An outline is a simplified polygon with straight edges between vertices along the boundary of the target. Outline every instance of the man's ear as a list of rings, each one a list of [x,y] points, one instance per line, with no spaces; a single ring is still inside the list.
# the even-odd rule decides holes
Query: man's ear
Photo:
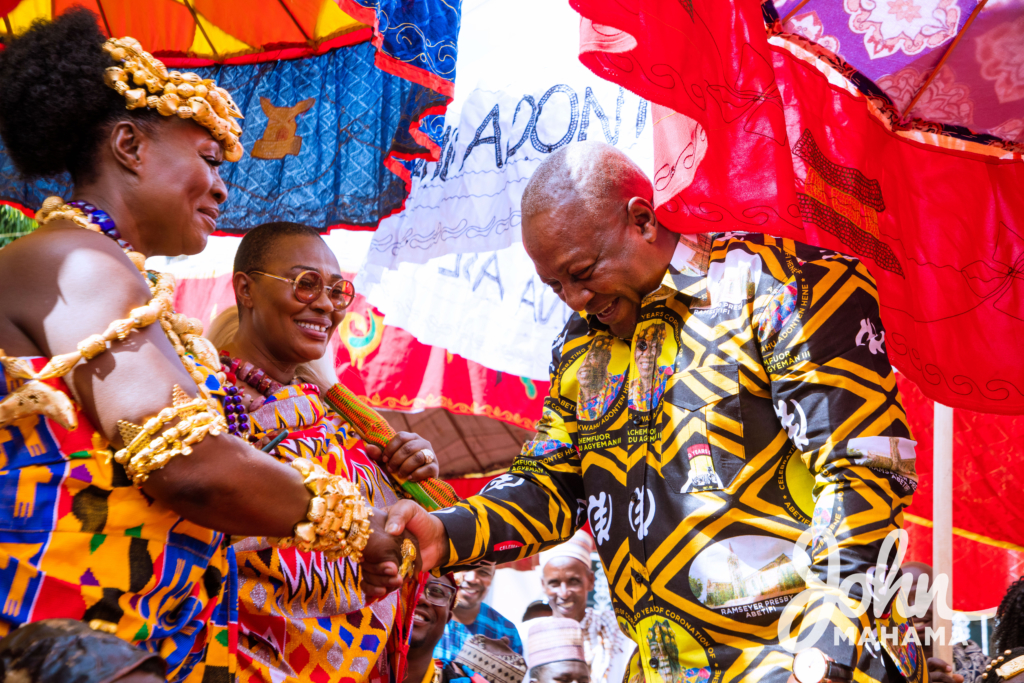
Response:
[[[627,211],[629,224],[640,232],[641,237],[650,244],[654,243],[658,235],[659,226],[652,203],[643,197],[632,197],[627,204]]]
[[[594,589],[595,581],[596,581],[594,572],[592,570],[588,570],[586,575],[587,577],[586,588],[588,592]]]
[[[137,174],[141,169],[145,152],[145,147],[149,140],[149,134],[133,121],[124,120],[116,122],[111,131],[109,141],[112,154],[116,161],[124,168],[132,173]]]
[[[232,277],[232,283],[236,301],[238,305],[250,309],[254,308],[254,304],[251,290],[252,278],[244,272],[235,272]]]

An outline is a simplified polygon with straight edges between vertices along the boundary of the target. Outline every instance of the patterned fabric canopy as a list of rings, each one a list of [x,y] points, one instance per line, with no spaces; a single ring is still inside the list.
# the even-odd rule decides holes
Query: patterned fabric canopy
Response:
[[[867,264],[879,287],[885,332],[863,328],[856,343],[882,343],[894,365],[917,383],[929,397],[944,404],[982,412],[1024,414],[1024,365],[1014,362],[1024,328],[1024,141],[1020,137],[1024,98],[1024,0],[878,0],[786,0],[778,11],[771,0],[761,3],[714,0],[570,0],[585,19],[581,27],[581,61],[598,74],[651,100],[655,130],[655,202],[660,221],[678,232],[758,231],[858,256]]]
[[[247,152],[241,161],[221,168],[230,193],[217,228],[224,234],[240,234],[262,222],[287,220],[305,223],[322,230],[336,227],[374,230],[381,219],[400,210],[408,193],[412,160],[438,158],[444,110],[452,96],[461,3],[442,0],[403,3],[399,0],[254,0],[244,3],[230,0],[87,0],[84,4],[99,16],[101,27],[115,36],[132,35],[170,67],[189,68],[229,89],[244,114],[242,142]],[[68,177],[22,183],[8,156],[0,149],[0,198],[29,212],[50,195],[69,196]],[[24,32],[33,20],[67,10],[72,0],[0,2],[8,33]]]
[[[774,0],[785,31],[805,37],[844,59],[877,85],[904,116],[959,127],[1013,141],[1024,141],[1024,0],[846,0],[845,4],[831,0]]]

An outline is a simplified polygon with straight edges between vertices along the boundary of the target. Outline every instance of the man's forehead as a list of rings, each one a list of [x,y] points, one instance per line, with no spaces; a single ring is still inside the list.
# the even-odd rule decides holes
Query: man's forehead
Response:
[[[580,560],[566,556],[552,558],[542,567],[542,572],[545,577],[552,577],[557,573],[572,575],[584,576],[589,570]]]

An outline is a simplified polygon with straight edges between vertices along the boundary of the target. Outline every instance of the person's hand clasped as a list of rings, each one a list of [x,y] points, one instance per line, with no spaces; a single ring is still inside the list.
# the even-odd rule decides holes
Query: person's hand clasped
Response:
[[[403,560],[402,551],[403,541],[408,538],[415,544],[416,540],[411,534],[399,532],[395,535],[384,530],[388,519],[388,510],[374,509],[371,519],[371,534],[366,547],[363,552],[362,573],[362,589],[367,598],[378,599],[401,587],[405,577],[398,575]],[[421,563],[420,553],[417,547],[414,574],[420,571]]]
[[[953,667],[943,660],[937,657],[931,657],[927,661],[929,676],[929,680],[936,683],[963,683],[964,679],[962,675],[953,673]]]
[[[438,476],[439,470],[436,456],[429,442],[415,433],[399,432],[387,445],[383,452],[375,446],[366,444],[367,454],[390,473],[404,480],[418,482]]]
[[[404,500],[389,507],[386,528],[388,534],[398,535],[404,532],[413,535],[419,544],[419,558],[422,562],[422,569],[428,571],[447,562],[449,554],[449,540],[443,523],[436,517],[428,513],[414,501]]]

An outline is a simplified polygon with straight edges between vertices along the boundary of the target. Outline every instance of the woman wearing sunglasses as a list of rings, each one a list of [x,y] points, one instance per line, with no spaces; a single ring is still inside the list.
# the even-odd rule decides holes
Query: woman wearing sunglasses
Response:
[[[321,398],[321,389],[334,385],[333,359],[326,356],[330,340],[355,295],[353,285],[341,275],[336,258],[316,230],[296,223],[269,223],[249,231],[241,241],[235,258],[233,280],[237,311],[225,311],[212,326],[210,338],[221,351],[221,361],[229,383],[225,400],[229,429],[257,446],[267,447],[284,463],[301,456],[360,485],[364,496],[374,507],[385,508],[400,498],[368,454],[380,459],[380,451],[365,444]],[[398,664],[400,632],[394,628],[401,593],[392,593],[371,609],[357,587],[359,566],[347,560],[327,561],[319,554],[272,548],[258,539],[247,539],[235,545],[239,578],[239,681],[318,680],[387,681]],[[384,449],[389,468],[416,482],[437,475],[438,467],[429,443],[414,434],[401,433]]]

